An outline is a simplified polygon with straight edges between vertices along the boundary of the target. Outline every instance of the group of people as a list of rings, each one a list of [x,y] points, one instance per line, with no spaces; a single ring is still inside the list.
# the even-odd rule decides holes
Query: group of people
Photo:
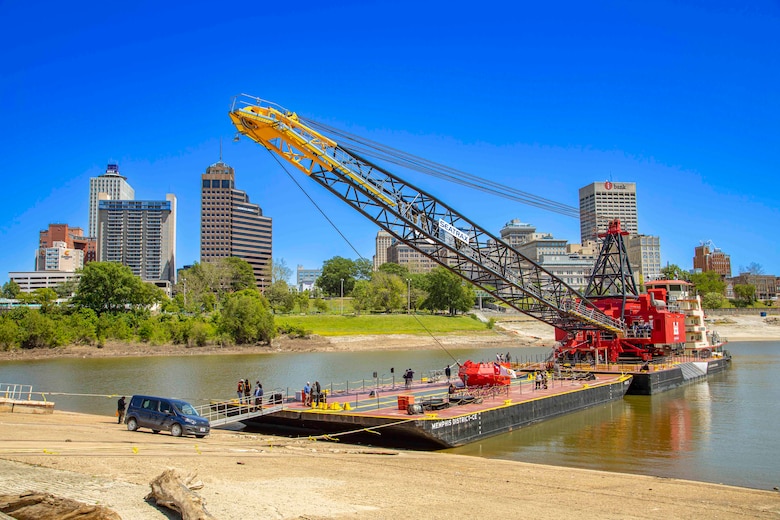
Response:
[[[632,328],[634,337],[649,337],[652,331],[652,323],[648,322],[644,322],[643,320],[633,321]]]
[[[548,377],[546,371],[535,371],[535,389],[548,389]]]
[[[307,381],[304,387],[303,392],[303,401],[305,406],[312,406],[312,404],[319,406],[320,402],[324,402],[325,399],[319,381],[315,381],[314,385]]]
[[[497,362],[501,363],[505,362],[507,363],[511,363],[511,355],[508,351],[505,355],[501,353],[497,353],[496,356]]]
[[[264,393],[262,385],[259,380],[256,381],[254,391],[252,389],[252,385],[248,379],[239,379],[237,386],[237,394],[239,403],[252,404],[255,406],[262,406],[262,401]]]

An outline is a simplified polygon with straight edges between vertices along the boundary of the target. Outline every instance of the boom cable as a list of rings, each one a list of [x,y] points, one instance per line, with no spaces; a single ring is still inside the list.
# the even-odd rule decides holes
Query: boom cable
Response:
[[[579,209],[575,207],[536,195],[435,162],[382,144],[325,124],[299,116],[301,121],[323,133],[332,136],[341,143],[347,143],[344,147],[355,151],[361,154],[393,164],[434,177],[518,202],[573,218],[579,218]]]

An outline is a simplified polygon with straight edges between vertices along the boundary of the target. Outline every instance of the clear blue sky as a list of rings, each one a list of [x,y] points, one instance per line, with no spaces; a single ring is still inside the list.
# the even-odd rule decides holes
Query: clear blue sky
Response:
[[[335,255],[372,258],[377,227],[298,172],[295,177],[357,248],[355,254],[264,149],[245,138],[236,144],[227,114],[232,96],[244,92],[270,100],[302,114],[402,150],[576,207],[579,187],[598,180],[637,182],[640,233],[661,236],[662,260],[691,269],[694,246],[707,239],[732,257],[733,272],[755,261],[769,274],[780,275],[780,180],[780,4],[772,1],[729,2],[697,0],[637,2],[378,2],[372,1],[264,3],[190,2],[173,7],[166,2],[28,2],[0,1],[2,67],[0,97],[3,202],[0,206],[0,283],[9,271],[32,270],[39,231],[56,222],[87,228],[89,178],[102,174],[108,162],[117,162],[140,199],[163,199],[168,191],[178,196],[178,267],[199,260],[199,176],[219,158],[220,140],[224,140],[223,160],[236,169],[237,185],[274,220],[274,259],[313,269]],[[424,177],[399,173],[497,235],[505,222],[516,217],[558,237],[579,243],[579,221]]]

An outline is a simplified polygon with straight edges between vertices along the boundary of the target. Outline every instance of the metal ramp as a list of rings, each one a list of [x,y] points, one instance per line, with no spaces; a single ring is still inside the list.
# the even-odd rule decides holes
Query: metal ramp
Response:
[[[279,404],[265,403],[261,406],[257,406],[233,401],[227,401],[195,407],[199,414],[208,420],[211,427],[222,426],[274,413],[284,409],[284,404]]]
[[[706,373],[697,363],[693,362],[686,362],[678,365],[682,372],[683,380],[687,382],[696,380],[702,378],[706,377]]]

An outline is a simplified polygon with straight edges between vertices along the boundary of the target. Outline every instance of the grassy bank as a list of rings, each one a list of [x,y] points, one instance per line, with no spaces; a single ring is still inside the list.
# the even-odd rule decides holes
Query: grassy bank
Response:
[[[372,334],[425,334],[429,333],[438,334],[483,331],[488,330],[487,325],[469,316],[453,316],[393,314],[389,315],[323,315],[279,316],[275,318],[276,325],[283,327],[289,326],[322,336],[342,336]]]

